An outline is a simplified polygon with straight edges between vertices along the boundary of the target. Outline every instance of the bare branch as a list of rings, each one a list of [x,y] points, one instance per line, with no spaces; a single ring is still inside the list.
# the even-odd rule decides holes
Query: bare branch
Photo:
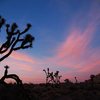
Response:
[[[21,36],[24,34],[30,29],[31,25],[32,24],[27,24],[27,27],[23,30],[25,31],[20,32],[19,28],[18,30],[18,25],[16,23],[12,23],[10,26],[10,24],[6,24],[6,35],[7,33],[6,41],[1,45],[0,50],[0,54],[4,54],[4,56],[0,58],[0,63],[2,61],[10,55],[13,51],[23,49],[31,48],[32,46],[32,44],[35,39],[31,34],[26,34],[23,39]],[[5,23],[5,19],[1,17],[0,18],[0,29]]]

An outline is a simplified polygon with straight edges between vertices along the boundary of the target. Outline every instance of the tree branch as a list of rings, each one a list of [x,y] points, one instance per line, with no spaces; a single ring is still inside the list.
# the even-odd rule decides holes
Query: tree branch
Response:
[[[25,34],[30,28],[31,26],[31,24],[27,24],[27,27],[23,30],[25,31],[20,32],[20,29],[19,31],[18,27],[16,23],[12,23],[10,26],[10,24],[6,24],[6,33],[7,35],[6,40],[7,38],[6,42],[3,43],[0,48],[0,54],[6,54],[4,56],[0,58],[0,63],[2,61],[9,56],[12,52],[20,49],[24,49],[31,48],[32,47],[32,43],[34,39],[35,39],[32,35],[28,34],[23,38],[20,39],[21,35]],[[5,23],[5,19],[1,17],[0,18],[0,29]],[[16,45],[19,43],[20,43],[20,46]],[[16,47],[17,46],[19,47]]]

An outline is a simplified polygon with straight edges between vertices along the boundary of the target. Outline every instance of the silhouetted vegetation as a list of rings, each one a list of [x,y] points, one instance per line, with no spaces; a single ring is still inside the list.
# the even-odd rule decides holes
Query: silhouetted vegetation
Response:
[[[6,41],[0,45],[0,54],[2,55],[3,54],[2,58],[0,55],[1,59],[0,57],[0,62],[4,60],[6,58],[14,51],[21,49],[26,49],[32,47],[32,42],[36,39],[30,34],[26,34],[24,37],[23,35],[30,29],[31,25],[32,24],[27,24],[25,29],[22,31],[18,29],[18,26],[15,22],[11,24],[6,24],[6,20],[1,16],[0,17],[0,29],[2,29],[2,27],[5,27],[6,35],[7,33]]]
[[[53,84],[53,86],[49,83],[48,85],[44,84],[23,84],[24,89],[23,90],[20,86],[19,88],[16,84],[8,84],[8,86],[1,86],[0,84],[0,100],[90,100],[88,99],[93,100],[100,100],[100,83],[97,83],[95,79],[97,79],[97,77],[95,77],[94,80],[95,80],[94,84],[94,88],[92,88],[90,82],[91,82],[90,78],[89,80],[86,81],[88,82],[83,82],[73,83],[68,80],[67,81],[68,84],[67,84],[64,82],[60,83],[58,88],[57,86],[56,88],[56,84]],[[100,79],[100,75],[98,76],[97,74],[98,78],[99,79]]]
[[[5,65],[7,66],[4,66],[5,70],[4,75],[0,80],[0,83],[4,85],[8,85],[7,84],[5,81],[5,79],[10,78],[14,79],[16,81],[17,85],[21,85],[22,87],[22,82],[18,76],[19,75],[13,74],[8,74],[8,70],[9,66]]]
[[[50,72],[49,68],[46,69],[48,70],[43,69],[44,73],[45,71],[46,79],[46,84],[51,83],[55,84],[59,84],[60,82],[60,78],[63,76],[59,75],[59,71],[54,72],[56,73]]]

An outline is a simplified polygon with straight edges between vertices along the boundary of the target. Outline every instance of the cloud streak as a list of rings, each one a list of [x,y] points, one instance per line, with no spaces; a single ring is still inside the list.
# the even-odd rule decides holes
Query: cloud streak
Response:
[[[37,63],[36,59],[34,59],[31,57],[29,55],[18,52],[13,52],[10,56],[10,58],[17,60],[26,62],[34,64]]]

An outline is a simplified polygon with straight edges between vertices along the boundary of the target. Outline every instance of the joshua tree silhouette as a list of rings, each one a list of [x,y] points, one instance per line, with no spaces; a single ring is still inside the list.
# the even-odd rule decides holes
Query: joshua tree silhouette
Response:
[[[48,83],[59,84],[60,82],[60,78],[63,76],[60,75],[59,77],[59,71],[57,71],[54,73],[49,71],[49,68],[47,68],[47,72],[44,68],[43,71],[45,72],[46,76],[46,85]]]
[[[25,33],[30,29],[31,25],[32,24],[27,24],[26,28],[22,31],[21,32],[18,28],[18,25],[16,23],[12,23],[10,26],[10,24],[6,24],[6,23],[5,19],[0,16],[0,30],[4,25],[6,27],[6,31],[7,35],[6,40],[0,47],[0,54],[2,55],[3,54],[2,58],[1,56],[0,58],[0,62],[4,60],[6,58],[14,51],[21,49],[31,48],[32,46],[32,44],[35,39],[31,34],[27,34],[23,37],[25,38],[22,38]]]
[[[8,78],[11,78],[15,80],[17,84],[18,85],[22,85],[22,82],[19,77],[15,74],[8,74],[8,72],[9,66],[5,65],[7,66],[4,66],[5,70],[4,75],[0,80],[1,83],[3,84],[7,84],[4,80]]]
[[[1,83],[3,84],[7,84],[5,81],[5,79],[10,78],[14,79],[16,81],[17,85],[22,85],[22,82],[19,77],[15,74],[8,74],[8,72],[9,66],[5,65],[7,66],[4,66],[5,70],[4,75],[0,80]]]
[[[49,68],[47,68],[47,72],[44,68],[43,71],[45,72],[46,76],[46,84],[49,83],[54,83],[55,82],[54,79],[53,72],[51,72],[50,73]]]

